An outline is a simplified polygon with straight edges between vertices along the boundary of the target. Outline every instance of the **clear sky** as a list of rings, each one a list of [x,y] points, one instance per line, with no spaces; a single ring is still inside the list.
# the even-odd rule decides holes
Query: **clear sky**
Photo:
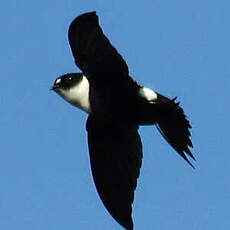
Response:
[[[105,210],[96,192],[90,170],[85,128],[86,114],[68,104],[49,89],[57,77],[63,73],[79,71],[74,63],[67,38],[67,32],[70,22],[78,15],[87,11],[96,10],[105,33],[127,61],[131,75],[141,83],[169,97],[178,97],[192,124],[192,137],[195,147],[193,152],[197,159],[194,170],[180,158],[176,152],[166,143],[154,127],[142,127],[140,131],[144,147],[144,161],[135,196],[133,218],[137,230],[203,230],[230,229],[230,179],[229,120],[230,110],[229,106],[230,78],[230,0],[204,0],[183,1],[179,0],[145,0],[141,1],[125,0],[108,1],[104,0],[54,0],[44,1],[9,0],[0,2],[0,26],[1,30],[0,55],[0,145],[1,149],[0,166],[0,229],[5,230],[79,230],[122,229]]]

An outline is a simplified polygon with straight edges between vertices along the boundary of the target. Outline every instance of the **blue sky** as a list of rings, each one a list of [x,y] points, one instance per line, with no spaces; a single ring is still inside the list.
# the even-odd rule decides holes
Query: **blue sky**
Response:
[[[226,0],[180,1],[161,0],[125,1],[121,0],[113,1],[98,0],[90,1],[57,0],[43,1],[10,0],[0,2],[0,26],[1,30],[0,57],[1,66],[0,71],[1,86],[0,101],[0,135],[1,149],[0,172],[0,229],[9,230],[38,230],[63,229],[74,230],[78,229],[89,230],[109,229],[114,230],[122,229],[110,216],[103,206],[95,190],[90,171],[85,127],[86,115],[68,104],[55,94],[49,90],[56,77],[64,73],[78,71],[74,63],[67,39],[67,32],[70,22],[78,15],[87,11],[96,10],[100,17],[100,21],[105,33],[123,56],[127,62],[132,76],[143,84],[171,98],[177,95],[193,126],[192,137],[195,147],[193,151],[197,159],[196,170],[191,169],[160,136],[155,127],[142,127],[140,131],[144,147],[144,160],[135,198],[133,217],[137,229],[205,230],[230,229],[230,160],[229,139],[230,45],[230,2]]]

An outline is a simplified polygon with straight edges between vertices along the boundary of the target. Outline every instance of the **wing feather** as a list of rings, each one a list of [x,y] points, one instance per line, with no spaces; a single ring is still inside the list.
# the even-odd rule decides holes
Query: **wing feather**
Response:
[[[76,18],[71,24],[69,28],[68,35],[69,41],[76,65],[80,68],[90,81],[94,82],[94,78],[97,78],[97,82],[113,81],[111,75],[117,78],[125,76],[128,76],[128,68],[126,63],[122,57],[112,45],[103,32],[100,26],[98,21],[98,17],[95,12],[90,12],[81,15]]]
[[[88,139],[91,167],[93,178],[99,195],[106,208],[116,221],[128,230],[133,230],[133,224],[131,215],[132,213],[132,205],[134,198],[134,191],[136,187],[140,171],[142,159],[142,144],[136,127],[127,129],[123,127],[117,127],[109,124],[105,124],[103,121],[89,117],[87,123]]]

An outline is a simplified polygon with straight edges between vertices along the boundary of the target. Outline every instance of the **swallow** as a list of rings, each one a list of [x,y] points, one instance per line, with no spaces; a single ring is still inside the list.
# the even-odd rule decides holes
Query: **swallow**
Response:
[[[96,12],[89,12],[81,15],[74,19],[69,28],[68,35],[69,42],[75,62],[82,72],[65,74],[57,78],[54,83],[52,89],[59,95],[68,102],[86,112],[88,116],[86,127],[88,135],[88,145],[92,175],[98,193],[104,205],[113,218],[122,226],[128,230],[133,230],[134,227],[132,217],[132,206],[134,199],[134,195],[142,163],[142,143],[138,131],[139,126],[146,125],[155,125],[163,137],[190,166],[194,167],[188,159],[196,160],[190,150],[193,146],[190,137],[190,123],[176,98],[170,99],[151,89],[143,86],[133,79],[129,74],[128,66],[123,58],[113,46],[104,34],[102,29],[99,24],[99,20]]]

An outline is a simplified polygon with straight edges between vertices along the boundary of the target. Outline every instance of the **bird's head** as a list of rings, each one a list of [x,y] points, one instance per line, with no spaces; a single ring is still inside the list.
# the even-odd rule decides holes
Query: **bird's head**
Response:
[[[81,73],[70,73],[61,76],[56,79],[51,89],[52,90],[54,91],[64,99],[73,105],[76,106],[81,109],[88,113],[90,112],[89,95],[89,83],[86,77]]]

